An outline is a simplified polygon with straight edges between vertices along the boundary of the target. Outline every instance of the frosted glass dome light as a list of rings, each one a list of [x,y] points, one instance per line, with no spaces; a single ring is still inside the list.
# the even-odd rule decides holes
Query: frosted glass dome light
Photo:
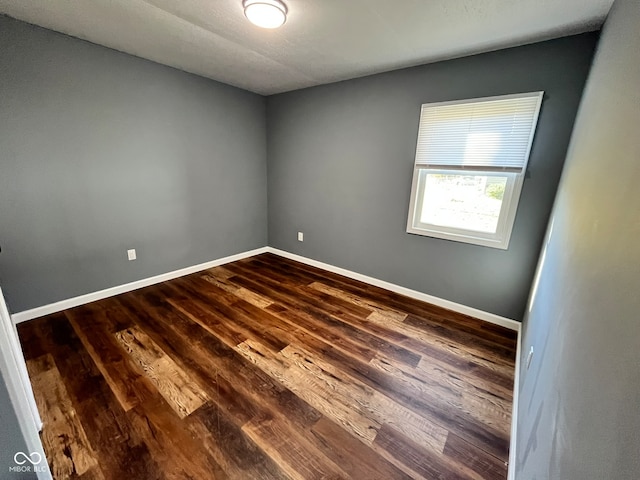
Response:
[[[281,26],[286,22],[287,8],[280,0],[244,0],[243,4],[245,15],[250,22],[262,28],[273,29]]]

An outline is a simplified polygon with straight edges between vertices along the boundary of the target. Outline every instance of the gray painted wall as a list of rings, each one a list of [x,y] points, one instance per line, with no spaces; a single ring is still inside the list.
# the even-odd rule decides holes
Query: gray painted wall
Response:
[[[20,429],[16,415],[8,393],[4,379],[0,373],[0,479],[26,479],[37,478],[34,473],[26,473],[10,472],[8,468],[16,466],[13,458],[16,452],[20,452],[29,453]]]
[[[265,98],[261,96],[4,17],[0,16],[0,265],[0,278],[10,309],[15,312],[267,245]],[[126,249],[137,248],[138,260],[127,262]]]
[[[597,34],[588,34],[362,78],[268,97],[269,245],[506,317],[521,320],[572,129],[573,123],[596,43]],[[422,103],[532,91],[546,91],[537,134],[511,240],[508,251],[407,234],[406,225],[420,109]],[[305,232],[305,243],[296,242],[297,231]]]
[[[637,480],[640,476],[640,223],[640,134],[640,2],[636,0],[617,0],[605,25],[578,117],[552,217],[552,226],[541,267],[538,288],[533,290],[531,311],[524,322],[523,353],[533,344],[535,352],[530,370],[523,369],[519,405],[516,467],[518,480]]]

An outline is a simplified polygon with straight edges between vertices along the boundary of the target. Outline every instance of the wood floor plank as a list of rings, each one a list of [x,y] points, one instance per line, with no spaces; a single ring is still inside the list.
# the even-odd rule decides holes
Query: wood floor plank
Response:
[[[330,387],[313,377],[306,376],[297,369],[290,369],[291,365],[286,360],[280,356],[271,355],[258,344],[247,341],[237,347],[238,351],[270,376],[288,388],[298,396],[328,417],[332,418],[340,424],[350,433],[365,442],[370,444],[375,437],[377,430],[381,424],[365,415],[356,407],[347,404],[335,395]]]
[[[133,321],[124,309],[122,309],[120,305],[110,299],[105,299],[82,306],[82,309],[88,312],[94,316],[99,317],[101,326],[106,329],[109,333],[114,333],[130,327],[133,325]]]
[[[350,476],[331,460],[319,452],[315,455],[310,453],[317,449],[303,436],[298,436],[292,441],[290,430],[285,427],[282,419],[255,419],[244,425],[242,429],[277,465],[293,480],[320,479],[346,479]]]
[[[413,478],[419,478],[427,480],[458,480],[481,479],[478,475],[455,462],[450,462],[442,456],[433,454],[421,448],[410,439],[387,425],[383,425],[376,438],[374,447],[384,457],[395,463]]]
[[[513,380],[513,370],[507,360],[499,359],[494,355],[488,355],[484,352],[480,352],[472,345],[462,344],[437,336],[433,336],[404,322],[398,322],[391,318],[383,316],[375,311],[365,319],[371,324],[368,328],[376,329],[375,325],[391,330],[401,344],[432,359],[446,362],[462,371],[473,371],[474,376],[483,376],[486,380],[490,380],[507,388],[512,388]],[[386,335],[383,329],[381,335]]]
[[[303,389],[303,390],[310,391],[316,391],[318,390],[318,386],[316,385],[306,385]],[[361,429],[361,431],[367,431],[366,428],[365,429]],[[444,445],[444,442],[442,442],[442,445]],[[334,410],[334,415],[336,414]],[[294,388],[296,387],[291,387]],[[365,421],[364,423],[366,423]]]
[[[181,368],[194,378],[205,391],[208,397],[221,405],[240,425],[262,412],[261,405],[248,400],[243,393],[236,389],[236,385],[244,387],[243,377],[248,374],[241,358],[219,338],[209,331],[205,330],[200,324],[193,322],[178,310],[174,310],[169,303],[164,301],[152,293],[141,292],[126,296],[120,300],[138,314],[136,321],[141,329],[145,331],[162,349],[178,361]]]
[[[372,312],[370,306],[362,303],[358,304],[342,297],[334,297],[328,302],[329,297],[326,293],[316,289],[309,291],[310,286],[305,283],[304,285],[297,285],[289,287],[286,291],[303,291],[307,294],[298,296],[299,301],[302,300],[310,305],[320,309],[326,309],[327,312],[335,314],[344,314],[353,315],[357,317],[365,317]],[[262,268],[256,268],[252,265],[246,266],[233,265],[233,269],[245,268],[251,271],[253,275],[259,275],[271,281],[271,285],[275,285],[279,282],[284,282],[287,278],[291,276],[291,272],[280,274],[272,268],[268,267]]]
[[[438,425],[434,424],[365,385],[358,383],[354,384],[336,369],[318,358],[293,346],[289,346],[278,355],[273,357],[266,351],[260,351],[259,346],[246,342],[238,346],[238,350],[254,362],[328,417],[333,419],[355,438],[368,445],[371,444],[381,425],[385,422],[391,423],[426,448],[438,453],[443,451],[448,432]]]
[[[235,416],[239,424],[244,423],[254,416],[263,415],[267,407],[274,413],[283,412],[289,420],[303,429],[317,421],[320,417],[319,413],[302,401],[291,392],[258,369],[231,348],[235,343],[226,344],[224,340],[172,309],[169,303],[162,304],[159,299],[148,300],[156,295],[150,294],[135,294],[122,299],[137,315],[137,323],[167,352],[180,361],[181,367],[191,373],[207,391],[209,396]]]
[[[478,474],[482,479],[501,478],[505,478],[507,474],[507,463],[498,459],[466,441],[454,434],[450,432],[443,454],[453,462],[457,464],[461,464]]]
[[[108,383],[125,412],[137,405],[142,399],[153,396],[155,389],[150,382],[135,365],[113,336],[104,328],[98,315],[92,313],[88,310],[81,307],[65,312],[78,337]]]
[[[437,322],[409,314],[403,321],[406,324],[418,329],[425,331],[434,336],[445,338],[450,341],[463,345],[470,345],[480,352],[490,355],[496,362],[502,362],[508,365],[512,361],[515,356],[515,350],[511,347],[505,347],[500,345],[496,345],[492,342],[464,330],[457,330],[450,328],[446,328]]]
[[[227,474],[212,456],[208,455],[208,450],[202,440],[192,436],[189,430],[162,397],[158,395],[154,400],[150,398],[125,413],[134,429],[144,440],[149,450],[160,466],[166,479],[169,480],[210,478],[223,480],[229,478]]]
[[[328,295],[354,303],[356,305],[361,306],[370,311],[375,312],[384,317],[392,319],[398,322],[404,321],[408,314],[392,308],[386,307],[380,303],[365,299],[326,284],[320,282],[314,281],[308,287],[315,289]]]
[[[498,375],[492,375],[488,371],[484,369],[480,372],[476,369],[472,368],[461,371],[449,368],[438,361],[433,361],[430,357],[425,357],[412,372],[421,377],[439,377],[443,374],[447,376],[444,379],[445,382],[463,386],[470,389],[469,393],[498,399],[502,401],[501,406],[507,405],[511,405],[513,394],[513,381],[509,381]]]
[[[242,427],[243,431],[248,435],[253,443],[264,444],[267,433],[276,427],[282,438],[277,445],[269,445],[268,448],[273,456],[277,457],[279,467],[295,478],[304,478],[306,470],[315,464],[321,470],[335,473],[340,470],[317,448],[315,440],[311,441],[304,435],[297,434],[295,427],[310,425],[316,422],[319,417],[307,411],[309,407],[301,404],[287,391],[280,392],[272,409],[258,408],[258,405],[265,403],[265,392],[266,382],[262,381],[263,390],[255,397],[253,407],[248,406],[244,400],[242,405],[236,403],[247,396],[247,392],[238,392],[234,395],[225,395],[222,399],[219,390],[217,396],[210,394],[221,407],[218,411],[218,415],[223,412],[228,415],[231,423]],[[242,373],[247,374],[247,370],[239,373],[237,368],[241,363],[236,360],[230,368],[220,362],[216,362],[216,367],[228,377],[233,378],[236,382]],[[217,344],[219,354],[214,357],[219,358],[224,349],[223,345]],[[304,458],[315,460],[302,468]],[[226,389],[219,379],[217,384],[218,388]],[[301,469],[303,470],[302,476],[293,473]],[[345,477],[341,472],[339,478]],[[308,452],[319,452],[314,455]],[[214,408],[210,403],[208,408]]]
[[[515,333],[473,318],[271,254],[264,254],[75,308],[18,326],[36,395],[47,400],[44,445],[58,478],[167,480],[180,479],[303,479],[328,478],[505,480],[514,372]]]
[[[234,275],[233,273],[229,271],[223,266],[217,266],[206,271],[210,273],[215,273],[217,279],[218,278],[228,278]]]
[[[163,480],[165,476],[143,441],[132,427],[118,401],[73,330],[67,318],[62,314],[54,316],[45,324],[34,325],[34,332],[54,358],[68,393],[82,423],[89,442],[93,447],[105,478],[115,480],[126,478],[145,478],[151,480]]]
[[[200,478],[204,475],[211,475],[215,478],[227,478],[225,474],[213,459],[198,454],[201,447],[191,439],[176,421],[170,407],[152,386],[148,379],[137,372],[129,362],[122,362],[120,357],[125,351],[108,349],[118,361],[113,365],[109,365],[112,369],[119,365],[124,365],[127,370],[122,376],[132,378],[135,383],[133,390],[135,404],[128,409],[125,415],[125,420],[119,419],[119,424],[114,436],[102,436],[101,447],[110,453],[101,457],[105,464],[114,453],[113,441],[127,442],[130,446],[126,449],[129,459],[119,455],[120,464],[116,467],[110,466],[109,477],[121,479],[126,476],[126,472],[131,472],[135,478],[165,478],[169,479]],[[91,323],[91,318],[84,318],[86,323],[74,326],[75,331],[93,331],[84,341],[104,341],[109,345],[109,324],[102,316],[93,316],[95,323]],[[106,356],[101,363],[104,371],[108,371]],[[190,458],[190,454],[197,455],[195,460]],[[117,407],[110,412],[117,414]]]
[[[356,439],[335,423],[326,418],[321,418],[311,429],[311,433],[319,439],[325,453],[330,458],[344,470],[352,478],[358,478],[374,480],[408,480],[410,477],[376,453],[373,449]]]
[[[256,393],[259,399],[251,401],[233,387],[232,383],[241,384],[246,374],[242,365],[227,357],[234,352],[223,347],[219,340],[215,341],[216,350],[208,350],[201,343],[212,346],[201,327],[191,323],[175,311],[168,309],[168,305],[153,294],[139,292],[119,298],[120,302],[136,315],[136,322],[140,328],[145,328],[159,346],[173,357],[179,359],[180,366],[203,385],[212,401],[206,403],[184,419],[186,430],[197,439],[209,457],[219,465],[228,477],[233,479],[256,478],[286,478],[272,462],[260,452],[254,444],[246,439],[240,431],[240,426],[261,412],[261,404],[273,393],[266,382],[254,380],[249,385],[258,384],[263,386],[262,391]],[[232,375],[233,383],[217,373],[222,366],[216,359],[237,366]],[[283,399],[281,407],[290,406],[295,411],[295,404]],[[246,455],[255,459],[247,465]],[[162,449],[162,444],[154,444],[154,449]],[[315,415],[308,422],[316,421]],[[241,449],[238,444],[244,445]]]
[[[350,301],[356,304],[366,306],[374,312],[369,318],[379,318],[378,323],[392,322],[397,325],[400,322],[404,322],[410,314],[385,305],[381,302],[377,302],[370,299],[360,297],[352,293],[346,292],[337,288],[326,285],[320,282],[314,282],[308,286],[333,296]],[[508,346],[509,355],[513,349],[513,342],[511,337],[506,338],[497,333],[491,337],[491,338],[497,341],[500,346]],[[490,349],[495,352],[493,344]],[[433,321],[430,325],[439,324]]]
[[[161,394],[181,418],[186,417],[207,401],[208,397],[198,384],[191,378],[142,331],[135,326],[115,333],[115,337],[148,376]]]
[[[45,355],[50,352],[43,343],[42,338],[38,335],[41,331],[41,327],[47,327],[56,318],[64,317],[64,313],[59,313],[44,317],[39,318],[26,322],[18,323],[16,326],[25,360],[33,359]]]
[[[329,346],[318,348],[323,354],[323,360],[340,369],[355,380],[389,397],[400,405],[457,433],[462,437],[468,439],[473,443],[481,444],[491,453],[501,458],[506,458],[508,454],[508,436],[497,431],[492,427],[470,418],[466,418],[464,414],[448,403],[448,399],[439,397],[429,392],[422,391],[370,366],[342,353],[338,350]]]
[[[278,351],[285,347],[286,343],[278,336],[259,328],[251,319],[246,317],[243,313],[233,307],[236,301],[233,296],[198,277],[191,277],[179,279],[171,283],[169,287],[188,293],[191,302],[199,306],[210,315],[206,318],[214,316],[218,325],[222,323],[239,332],[246,337],[260,341],[274,350]]]
[[[339,326],[337,331],[333,326],[333,320],[328,320],[324,317],[318,317],[298,309],[294,309],[275,303],[266,308],[267,316],[265,321],[271,322],[284,328],[288,325],[290,329],[295,329],[300,332],[297,336],[301,335],[305,337],[309,335],[335,346],[343,351],[368,361],[376,355],[376,350],[371,346],[360,341],[352,335],[348,335],[343,327]]]
[[[437,452],[442,452],[447,438],[448,431],[440,426],[416,414],[411,410],[395,402],[388,397],[360,382],[355,381],[341,370],[330,363],[323,360],[321,356],[310,353],[302,348],[292,345],[282,351],[281,355],[293,366],[303,373],[306,378],[314,377],[326,384],[335,399],[341,399],[343,404],[348,407],[357,408],[365,417],[370,419],[380,426],[386,423],[393,425],[422,445]]]
[[[418,392],[423,392],[424,396],[434,395],[447,399],[450,406],[458,411],[460,415],[465,415],[489,426],[506,436],[510,433],[511,407],[511,402],[504,401],[500,397],[473,387],[460,379],[436,368],[430,370],[431,375],[424,375],[421,370],[407,368],[403,365],[381,357],[376,357],[369,364],[390,375],[405,385],[406,389],[414,389]]]
[[[256,423],[255,418],[266,418],[270,417],[269,412],[261,410],[258,415],[247,413],[253,408],[237,405],[231,406],[228,402],[236,402],[244,396],[238,391],[234,396],[229,395],[225,396],[227,402],[223,401],[217,396],[216,401],[228,408],[227,410],[218,409],[216,414],[217,418],[215,422],[208,421],[208,428],[212,429],[218,422],[221,414],[231,415],[230,419],[225,421],[227,435],[236,425],[236,436],[240,435],[237,431],[238,425],[242,425],[242,429],[248,437],[238,440],[245,450],[255,451],[255,447],[247,446],[259,442],[264,443],[264,436],[270,430],[265,431],[266,423],[262,422]],[[287,426],[291,423],[283,416],[271,418],[267,424],[272,425],[279,425],[279,431],[289,432],[282,436],[278,445],[270,445],[268,449],[277,459],[278,467],[291,475],[301,464],[306,455],[300,455],[300,451],[307,451],[306,458],[315,458],[318,463],[323,457],[318,455],[312,456],[307,453],[314,448],[301,436],[297,435]],[[325,470],[333,468],[336,472],[336,467],[329,467],[330,464],[325,461],[320,464]],[[235,452],[234,457],[248,455],[244,452]],[[243,475],[247,475],[244,466],[240,465]],[[297,458],[297,462],[291,463],[291,458]],[[295,452],[299,452],[297,456],[292,456]],[[298,474],[295,478],[301,478]],[[208,408],[212,408],[211,403]],[[255,477],[255,473],[251,478]]]
[[[246,289],[242,287],[238,287],[222,278],[218,279],[214,276],[209,274],[201,275],[201,278],[226,291],[236,296],[240,299],[244,300],[259,308],[266,308],[274,302],[268,298]]]
[[[212,404],[206,404],[193,415],[209,431],[213,438],[216,438],[227,462],[226,467],[230,477],[237,480],[248,479],[262,479],[266,480],[277,479],[288,479],[292,477],[281,469],[277,462],[255,443],[250,436],[245,433],[242,428],[238,426],[221,410]]]
[[[248,305],[237,302],[232,304],[235,309],[243,312],[248,318],[260,318],[260,324],[262,328],[270,328],[281,338],[288,342],[288,332],[301,329],[311,334],[342,347],[345,351],[356,352],[365,358],[370,359],[375,355],[376,349],[369,345],[370,338],[362,339],[362,332],[353,329],[349,326],[327,316],[316,312],[316,315],[297,308],[295,304],[291,304],[287,307],[273,302],[262,310],[256,310],[253,305]],[[276,314],[285,324],[269,314]],[[260,288],[253,285],[256,289]],[[209,292],[215,294],[217,292]]]
[[[233,276],[229,280],[250,290],[264,294],[268,292],[280,304],[299,313],[306,313],[323,322],[341,335],[377,349],[384,351],[386,355],[413,366],[418,365],[421,356],[399,345],[368,331],[353,327],[360,323],[358,319],[348,313],[344,313],[339,309],[333,308],[328,304],[312,298],[303,299],[303,296],[287,292],[278,285],[270,280],[264,275],[252,274],[260,279],[255,281],[246,277]],[[243,271],[242,267],[234,266],[232,271]],[[368,315],[371,311],[363,312]]]
[[[255,258],[261,263],[272,268],[283,267],[285,271],[291,271],[292,275],[306,275],[308,282],[318,281],[324,283],[329,282],[342,290],[376,302],[383,302],[386,308],[392,308],[418,317],[440,322],[444,326],[450,326],[457,330],[471,330],[481,337],[494,340],[499,344],[508,345],[514,345],[517,337],[516,332],[497,325],[490,325],[478,319],[431,304],[424,302],[378,287],[360,282],[329,271],[322,270],[272,254],[265,254]]]
[[[85,432],[69,397],[59,372],[51,355],[47,354],[43,356],[28,360],[27,366],[32,383],[37,406],[45,426],[42,432],[43,445],[47,454],[50,469],[55,478],[77,478],[89,472],[98,479],[102,476],[95,454],[88,440]]]
[[[377,350],[366,342],[357,341],[352,337],[358,337],[359,332],[346,331],[342,330],[336,331],[332,326],[342,329],[342,325],[338,322],[323,316],[319,318],[302,310],[289,308],[275,302],[263,309],[241,302],[236,302],[233,307],[243,312],[247,316],[256,320],[262,328],[270,329],[288,343],[306,338],[309,334],[346,352],[369,361],[377,354]]]
[[[96,455],[106,479],[119,480],[125,478],[142,478],[150,480],[164,480],[170,472],[166,465],[160,466],[158,456],[154,456],[140,434],[133,426],[113,395],[106,382],[100,382],[97,386],[85,388],[92,388],[92,397],[81,401],[76,409],[81,417],[90,442],[95,446]]]

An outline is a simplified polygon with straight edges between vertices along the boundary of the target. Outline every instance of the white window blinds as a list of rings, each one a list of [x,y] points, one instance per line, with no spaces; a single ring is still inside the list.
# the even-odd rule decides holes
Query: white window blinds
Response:
[[[426,104],[422,106],[416,153],[416,166],[429,166],[450,169],[499,170],[522,171],[526,166],[542,100],[543,92],[529,93],[460,101]]]

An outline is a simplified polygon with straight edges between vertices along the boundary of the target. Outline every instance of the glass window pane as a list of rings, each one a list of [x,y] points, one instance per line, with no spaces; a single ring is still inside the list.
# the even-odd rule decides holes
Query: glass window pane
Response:
[[[459,174],[447,173],[431,173],[427,170],[421,170],[419,182],[424,186],[424,193],[419,221],[420,223],[487,233],[496,233],[497,228],[508,177],[478,174],[467,172]]]

